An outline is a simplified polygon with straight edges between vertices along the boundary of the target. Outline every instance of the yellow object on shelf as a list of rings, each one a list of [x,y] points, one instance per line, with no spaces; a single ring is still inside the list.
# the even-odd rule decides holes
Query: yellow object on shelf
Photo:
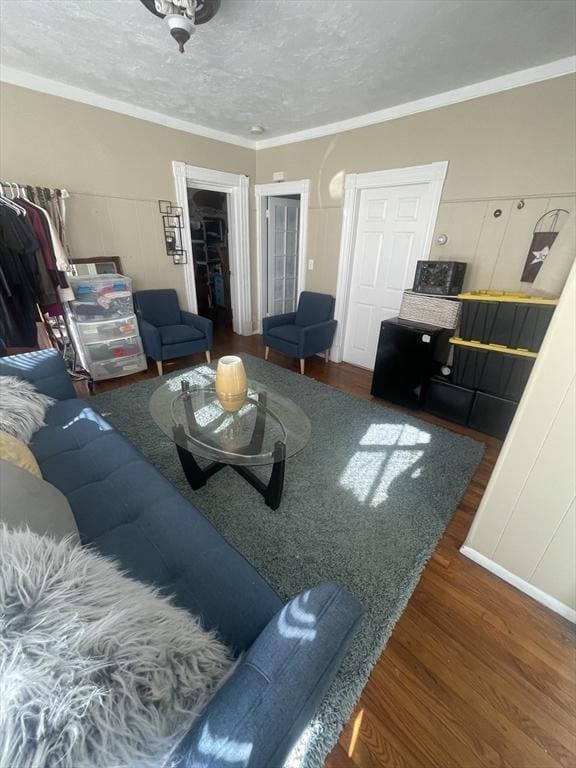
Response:
[[[459,337],[452,337],[448,340],[452,344],[476,349],[508,354],[534,359],[537,357],[537,353],[524,349],[520,349],[494,344],[488,344],[470,340],[465,340]]]
[[[558,304],[558,298],[547,298],[534,296],[521,292],[498,291],[482,290],[477,290],[459,294],[457,297],[459,300],[501,302],[507,302],[529,304],[549,305],[554,306]]]

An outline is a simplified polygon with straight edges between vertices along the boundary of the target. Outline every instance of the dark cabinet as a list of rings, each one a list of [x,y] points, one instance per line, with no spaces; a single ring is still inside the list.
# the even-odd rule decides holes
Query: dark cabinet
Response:
[[[424,390],[429,379],[439,366],[435,359],[440,347],[446,344],[451,332],[434,326],[391,318],[381,323],[377,352],[371,390],[373,395],[407,407],[416,408],[420,407]]]

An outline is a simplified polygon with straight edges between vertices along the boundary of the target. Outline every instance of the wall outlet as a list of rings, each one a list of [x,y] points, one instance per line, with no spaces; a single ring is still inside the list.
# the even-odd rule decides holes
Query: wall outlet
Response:
[[[276,182],[281,182],[285,180],[285,173],[281,171],[277,172],[273,172],[273,181]]]
[[[313,259],[309,259],[308,262],[308,270],[311,271],[314,269],[314,261]]]

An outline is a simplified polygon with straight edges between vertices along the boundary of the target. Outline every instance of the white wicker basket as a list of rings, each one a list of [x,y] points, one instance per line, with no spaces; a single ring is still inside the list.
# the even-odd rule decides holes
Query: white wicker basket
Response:
[[[423,323],[449,329],[457,328],[460,316],[461,304],[458,300],[425,295],[411,291],[405,291],[403,297],[399,315],[400,319]]]

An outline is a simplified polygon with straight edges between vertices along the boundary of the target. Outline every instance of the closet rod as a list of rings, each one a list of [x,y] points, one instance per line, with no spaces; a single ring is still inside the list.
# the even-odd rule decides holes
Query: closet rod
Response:
[[[0,195],[5,196],[6,189],[10,193],[11,197],[21,195],[25,197],[27,190],[32,190],[36,192],[47,193],[52,196],[54,195],[65,199],[71,197],[66,189],[57,189],[28,184],[28,185],[7,181],[0,181]]]

